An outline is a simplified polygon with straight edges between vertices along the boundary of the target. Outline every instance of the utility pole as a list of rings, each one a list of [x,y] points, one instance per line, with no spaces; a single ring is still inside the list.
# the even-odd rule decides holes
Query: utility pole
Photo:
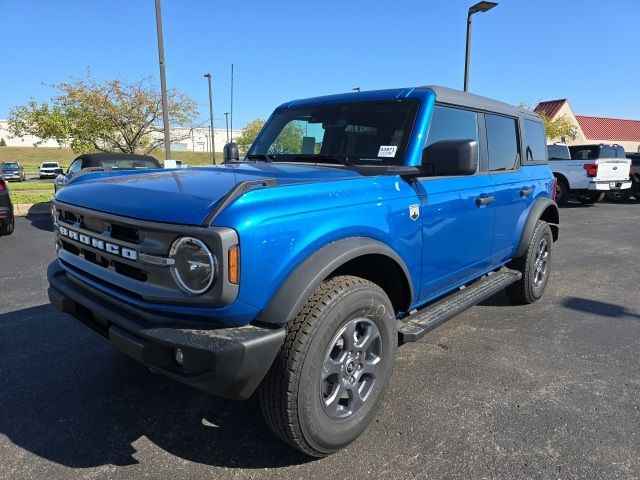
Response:
[[[224,115],[225,115],[226,127],[226,143],[229,143],[229,113],[231,112],[225,112]]]
[[[215,159],[215,151],[214,128],[213,106],[212,95],[212,87],[211,85],[212,77],[210,73],[208,73],[203,76],[206,77],[208,81],[209,100],[210,118],[210,123],[211,145],[211,149],[212,163],[214,166],[216,162]]]
[[[166,82],[164,53],[163,36],[162,24],[161,5],[161,0],[155,0],[157,36],[160,71],[161,90],[163,117],[164,140],[165,148],[165,160],[171,159],[170,146],[169,119],[168,114]]]

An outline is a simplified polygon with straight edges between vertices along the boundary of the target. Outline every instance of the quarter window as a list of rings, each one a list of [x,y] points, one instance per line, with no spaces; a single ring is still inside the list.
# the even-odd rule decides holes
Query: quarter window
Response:
[[[494,172],[501,171],[507,171],[515,169],[519,155],[518,148],[518,144],[517,123],[515,119],[498,115],[486,114],[485,118],[489,159],[489,170]]]
[[[547,160],[546,136],[543,124],[539,122],[527,119],[525,119],[525,135],[527,143],[526,152],[526,160],[532,162],[541,162]]]

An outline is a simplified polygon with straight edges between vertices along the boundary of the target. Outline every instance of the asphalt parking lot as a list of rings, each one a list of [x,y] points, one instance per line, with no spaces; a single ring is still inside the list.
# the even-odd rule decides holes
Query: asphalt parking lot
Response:
[[[561,240],[556,245],[551,282],[544,298],[532,306],[512,306],[501,293],[430,333],[423,341],[401,347],[391,390],[376,421],[353,446],[328,458],[313,461],[280,444],[267,429],[254,402],[233,403],[204,394],[155,374],[133,362],[69,318],[57,312],[47,303],[45,269],[54,256],[51,226],[47,215],[17,219],[15,235],[0,240],[0,478],[208,478],[215,479],[382,478],[386,479],[575,478],[603,479],[640,478],[640,201],[623,204],[574,205],[561,210]]]

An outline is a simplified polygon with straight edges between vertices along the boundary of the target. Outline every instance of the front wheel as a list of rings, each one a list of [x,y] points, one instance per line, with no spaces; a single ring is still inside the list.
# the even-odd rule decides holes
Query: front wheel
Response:
[[[395,362],[397,343],[397,332],[393,307],[384,291],[372,282],[353,276],[339,276],[321,283],[294,320],[286,325],[287,335],[280,352],[259,390],[261,410],[268,425],[282,440],[305,454],[316,457],[326,456],[348,445],[362,433],[375,416],[387,390]]]
[[[513,261],[510,267],[522,273],[522,278],[518,281],[510,285],[506,289],[506,293],[514,302],[522,304],[529,304],[534,302],[541,298],[547,285],[551,269],[553,239],[551,230],[548,224],[542,220],[538,220],[536,224],[526,252],[523,256],[518,258]]]
[[[562,178],[557,177],[556,184],[556,202],[558,206],[566,206],[569,200],[571,194],[569,186],[566,180]]]

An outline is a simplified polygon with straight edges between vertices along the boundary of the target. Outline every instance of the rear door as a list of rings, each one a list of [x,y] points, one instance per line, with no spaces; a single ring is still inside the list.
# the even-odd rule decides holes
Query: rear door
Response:
[[[427,300],[434,298],[483,273],[488,267],[491,253],[494,218],[494,208],[491,202],[478,205],[477,198],[491,198],[493,191],[490,176],[479,167],[475,175],[431,177],[417,179],[423,190],[421,212],[423,219],[423,266],[420,299]],[[436,105],[434,110],[426,145],[445,140],[480,140],[480,115],[474,111],[448,106]]]
[[[524,218],[535,194],[536,182],[529,177],[526,168],[521,168],[520,161],[521,156],[520,147],[520,132],[517,118],[488,113],[484,115],[486,131],[489,169],[494,188],[495,204],[495,222],[491,262],[492,265],[500,264],[510,259],[520,239],[524,223]]]

